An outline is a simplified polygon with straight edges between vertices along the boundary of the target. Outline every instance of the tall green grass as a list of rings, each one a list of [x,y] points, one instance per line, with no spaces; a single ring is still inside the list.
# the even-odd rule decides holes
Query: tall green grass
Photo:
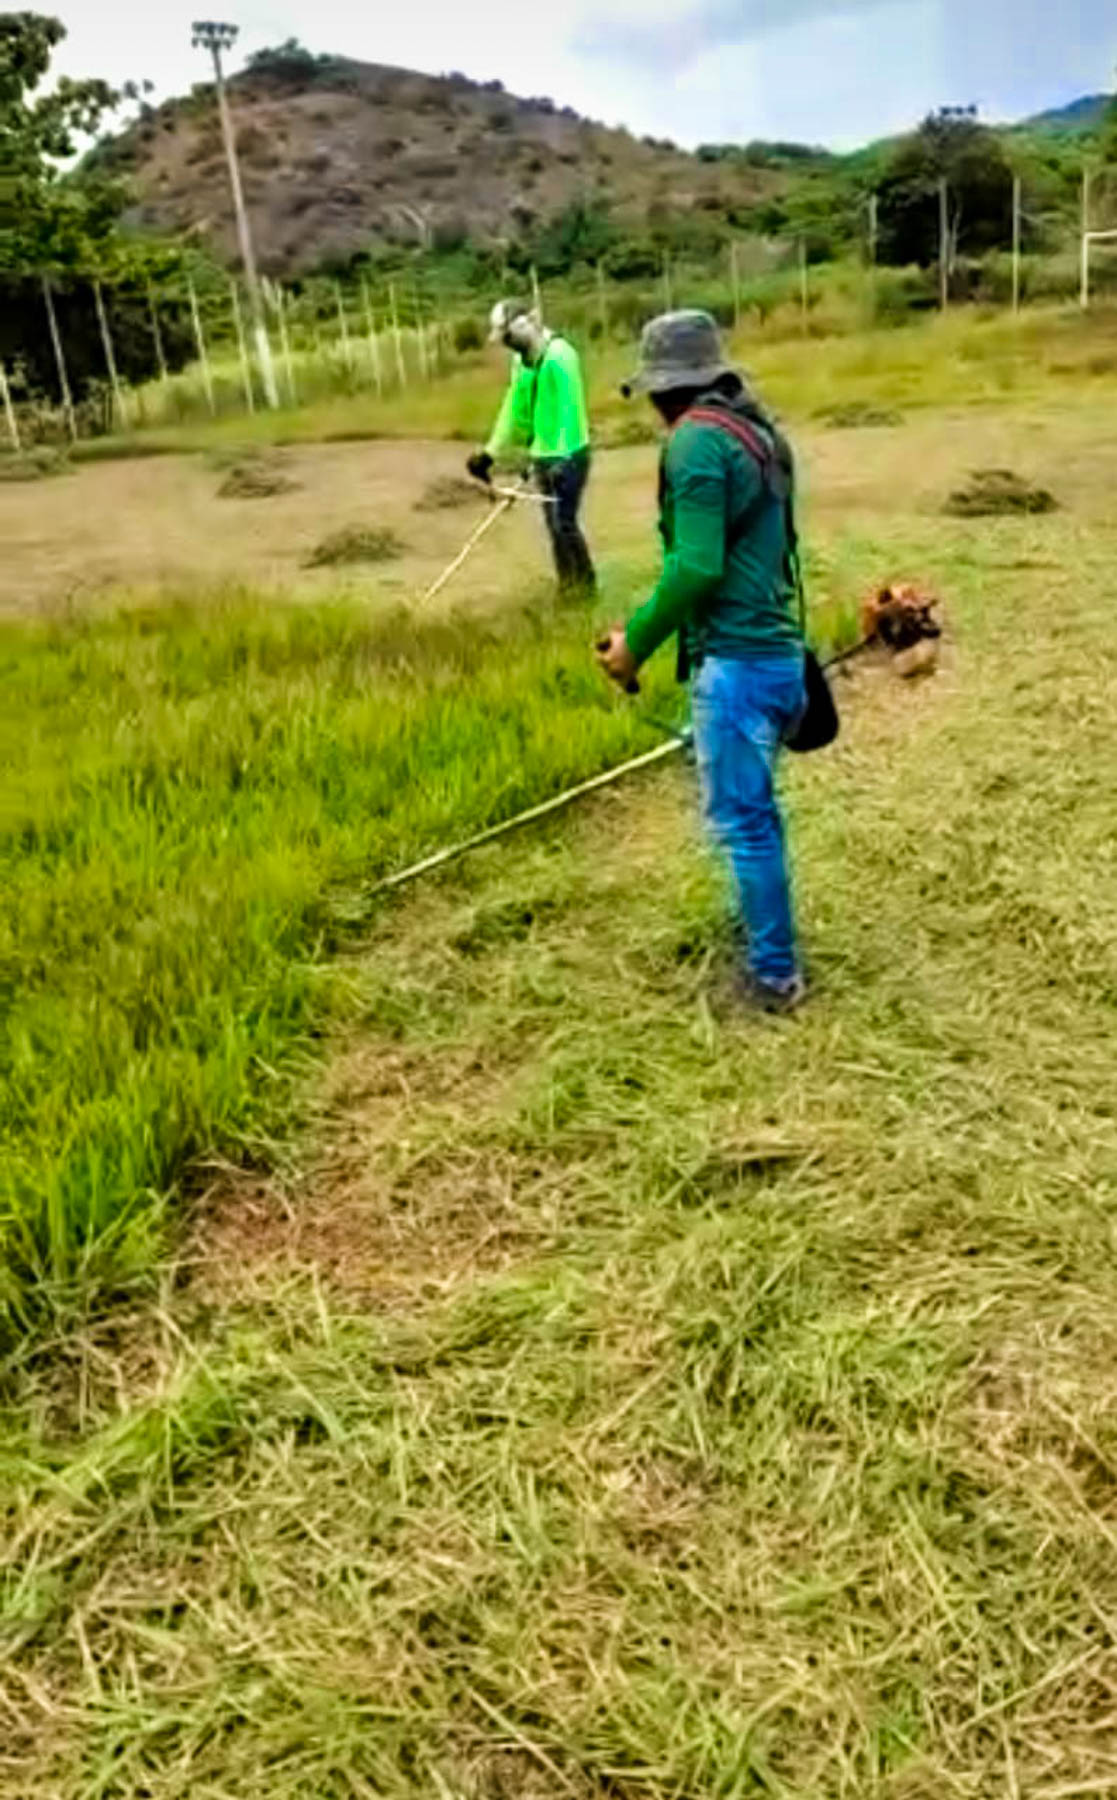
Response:
[[[3,818],[0,932],[4,1056],[0,1070],[0,1332],[25,1326],[34,1307],[141,1274],[151,1263],[166,1198],[188,1159],[258,1126],[291,1046],[311,1026],[322,991],[321,965],[335,938],[329,891],[358,885],[458,833],[484,826],[654,741],[638,709],[611,702],[587,653],[592,621],[582,613],[555,616],[546,605],[498,628],[475,620],[424,624],[404,615],[373,617],[353,604],[291,610],[236,592],[211,601],[45,626],[7,626],[0,641],[0,680],[13,701],[3,730],[9,771]]]

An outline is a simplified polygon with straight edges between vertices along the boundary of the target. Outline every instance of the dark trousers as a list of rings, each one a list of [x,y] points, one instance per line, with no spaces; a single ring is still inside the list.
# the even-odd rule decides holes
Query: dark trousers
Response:
[[[595,573],[588,547],[578,522],[578,513],[590,472],[590,451],[586,449],[568,458],[536,461],[535,466],[536,481],[541,492],[554,502],[542,507],[550,538],[559,586],[564,593],[594,593],[596,585]]]

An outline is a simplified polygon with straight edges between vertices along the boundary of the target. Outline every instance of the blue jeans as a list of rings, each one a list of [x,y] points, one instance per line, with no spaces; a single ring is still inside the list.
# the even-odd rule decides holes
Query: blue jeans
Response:
[[[692,681],[692,707],[698,768],[708,826],[731,862],[747,934],[749,971],[760,981],[779,984],[792,980],[798,970],[791,898],[782,821],[775,794],[774,769],[781,742],[798,720],[805,702],[803,654],[797,646],[738,659],[706,657]]]

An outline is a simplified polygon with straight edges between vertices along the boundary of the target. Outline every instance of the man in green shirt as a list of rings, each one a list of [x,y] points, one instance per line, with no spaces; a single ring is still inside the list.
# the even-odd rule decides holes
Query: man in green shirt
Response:
[[[469,474],[488,483],[494,465],[519,450],[530,457],[538,487],[547,502],[542,508],[548,528],[560,589],[570,595],[589,595],[595,590],[595,575],[589,551],[577,518],[590,470],[590,432],[580,361],[576,349],[565,339],[543,328],[525,301],[499,301],[491,315],[491,340],[502,343],[513,354],[510,384],[487,446],[467,460]]]
[[[705,312],[683,311],[655,319],[643,332],[640,370],[623,391],[648,393],[668,432],[660,467],[660,530],[665,552],[663,574],[651,598],[598,647],[604,671],[625,688],[633,686],[639,666],[671,635],[678,636],[680,672],[691,677],[695,744],[707,820],[733,867],[748,945],[743,991],[767,1011],[789,1011],[803,998],[782,823],[773,780],[780,745],[793,733],[805,710],[804,649],[796,602],[792,456],[788,444],[724,359],[715,322]]]

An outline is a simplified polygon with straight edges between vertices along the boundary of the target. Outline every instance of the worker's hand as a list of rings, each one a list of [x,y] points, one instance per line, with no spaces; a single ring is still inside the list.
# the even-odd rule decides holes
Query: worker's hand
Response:
[[[637,676],[638,664],[627,642],[624,627],[618,624],[611,627],[609,633],[596,644],[596,654],[599,665],[608,677],[628,692],[635,693],[639,691]]]
[[[471,477],[487,485],[491,483],[491,473],[494,466],[494,458],[483,450],[474,454],[469,457],[466,464],[467,471]]]

